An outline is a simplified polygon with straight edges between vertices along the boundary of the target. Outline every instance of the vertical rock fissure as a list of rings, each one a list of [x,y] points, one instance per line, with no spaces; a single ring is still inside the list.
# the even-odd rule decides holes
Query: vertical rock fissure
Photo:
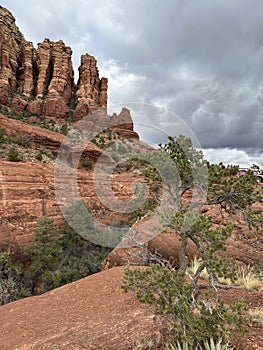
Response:
[[[54,66],[54,58],[52,54],[52,51],[51,54],[47,70],[46,77],[44,93],[44,96],[48,95],[48,92],[49,86],[51,82],[53,76]]]
[[[39,73],[39,68],[38,66],[36,54],[34,52],[32,59],[32,66],[33,82],[33,88],[32,93],[33,97],[36,97],[37,93],[37,88]]]

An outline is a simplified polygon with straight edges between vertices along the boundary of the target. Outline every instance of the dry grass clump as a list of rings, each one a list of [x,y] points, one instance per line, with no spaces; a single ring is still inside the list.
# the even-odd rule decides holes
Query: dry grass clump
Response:
[[[250,290],[254,290],[257,289],[263,285],[263,283],[261,277],[253,268],[254,267],[247,266],[249,267],[239,266],[237,272],[237,278],[235,282],[234,283],[229,279],[224,279],[222,278],[218,280],[223,284],[227,284],[229,285],[242,287]],[[195,258],[191,263],[188,268],[188,272],[190,275],[194,275],[201,264],[202,260]],[[201,278],[207,280],[209,276],[206,270],[207,269],[204,269],[201,274]]]
[[[252,322],[254,322],[258,323],[263,326],[263,307],[259,308],[249,309],[248,314],[251,319]]]

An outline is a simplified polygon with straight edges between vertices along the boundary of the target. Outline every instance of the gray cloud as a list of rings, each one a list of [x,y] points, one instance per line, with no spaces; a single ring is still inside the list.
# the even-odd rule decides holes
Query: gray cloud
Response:
[[[132,1],[112,0],[95,3],[90,0],[62,0],[58,2],[51,0],[40,1],[26,0],[19,2],[15,0],[2,1],[2,5],[10,9],[17,19],[17,23],[28,40],[32,40],[36,43],[47,37],[56,40],[62,38],[74,50],[74,66],[78,67],[80,55],[86,52],[93,54],[98,60],[99,67],[102,74],[109,77],[109,104],[130,102],[135,101],[152,103],[166,108],[184,120],[194,132],[203,147],[216,157],[210,149],[218,149],[218,155],[234,154],[237,161],[247,159],[262,164],[263,144],[263,25],[262,17],[263,5],[262,0],[201,0],[168,0],[161,2],[156,0]],[[140,122],[151,123],[167,132],[177,134],[176,124],[169,113],[158,120],[151,120],[150,116],[139,116]],[[151,135],[144,131],[146,138]],[[228,153],[220,151],[228,149]]]

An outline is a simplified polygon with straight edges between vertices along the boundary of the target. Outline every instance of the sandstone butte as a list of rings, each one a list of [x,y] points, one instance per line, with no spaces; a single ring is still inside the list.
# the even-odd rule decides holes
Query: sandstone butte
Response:
[[[121,265],[125,265],[128,261],[140,266],[141,261],[131,256],[129,251],[121,245],[113,250],[105,260],[103,264],[104,271],[39,296],[28,298],[0,307],[0,350],[81,349],[114,349],[121,350],[130,349],[140,339],[150,340],[161,326],[153,322],[151,309],[138,303],[133,294],[123,294],[119,288],[123,272]],[[115,114],[109,119],[106,112],[107,102],[107,78],[99,78],[96,59],[88,54],[82,55],[79,70],[79,81],[75,84],[71,58],[72,50],[61,41],[55,42],[46,39],[35,48],[32,43],[27,41],[19,30],[11,13],[0,5],[0,102],[3,107],[21,114],[30,115],[38,114],[60,122],[69,121],[73,118],[83,124],[84,128],[94,128],[104,122],[117,132],[128,138],[138,139],[138,135],[134,132],[132,119],[127,109],[123,109],[119,115]],[[62,216],[56,199],[54,181],[54,164],[28,161],[16,163],[0,159],[0,243],[2,248],[12,247],[19,253],[22,247],[31,240],[38,217],[47,216],[59,222]],[[18,137],[22,135],[30,135],[33,149],[44,147],[56,155],[64,138],[61,134],[23,123],[0,114],[0,128],[4,128],[9,136]],[[246,264],[256,263],[262,259],[262,248],[254,237],[241,228],[228,242],[227,254]],[[174,232],[166,232],[150,239],[148,245],[153,252],[157,247],[161,254],[176,265],[178,257],[178,240]],[[99,208],[99,202],[92,185],[92,173],[78,169],[78,183],[81,194],[87,202]],[[113,186],[118,197],[123,200],[129,199],[132,193],[132,185],[136,178],[136,174],[121,173],[113,176]],[[262,326],[253,326],[237,348],[238,350],[263,349]],[[226,302],[242,297],[253,307],[262,307],[262,293],[233,288],[230,294],[222,295]],[[90,141],[85,147],[84,154],[95,161],[101,156],[102,150]],[[98,110],[95,119],[81,120],[84,116]],[[190,245],[187,250],[190,259],[195,255],[195,247]],[[147,235],[152,227],[147,227],[147,217],[143,226],[143,234]],[[212,208],[215,223],[220,220],[219,212]],[[109,220],[119,220],[118,215],[113,213]],[[242,241],[235,240],[236,236],[243,236]],[[135,228],[141,227],[139,222]]]

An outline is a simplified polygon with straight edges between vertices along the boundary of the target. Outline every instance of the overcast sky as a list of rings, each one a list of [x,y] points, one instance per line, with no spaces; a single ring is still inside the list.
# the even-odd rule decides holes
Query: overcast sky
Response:
[[[16,18],[17,24],[27,40],[32,41],[36,44],[47,37],[53,40],[61,39],[72,48],[75,71],[79,63],[80,55],[88,52],[96,57],[101,75],[109,78],[109,105],[118,104],[125,106],[132,102],[151,104],[169,112],[162,112],[159,118],[151,116],[151,108],[145,108],[145,114],[134,112],[133,117],[136,123],[145,123],[150,127],[143,129],[139,126],[141,136],[154,143],[159,141],[156,133],[149,131],[152,125],[172,135],[178,134],[178,120],[184,121],[200,143],[208,159],[212,161],[245,165],[256,163],[263,166],[263,0],[255,0],[106,0],[99,1],[89,0],[37,0],[2,0],[1,5],[8,8]]]

